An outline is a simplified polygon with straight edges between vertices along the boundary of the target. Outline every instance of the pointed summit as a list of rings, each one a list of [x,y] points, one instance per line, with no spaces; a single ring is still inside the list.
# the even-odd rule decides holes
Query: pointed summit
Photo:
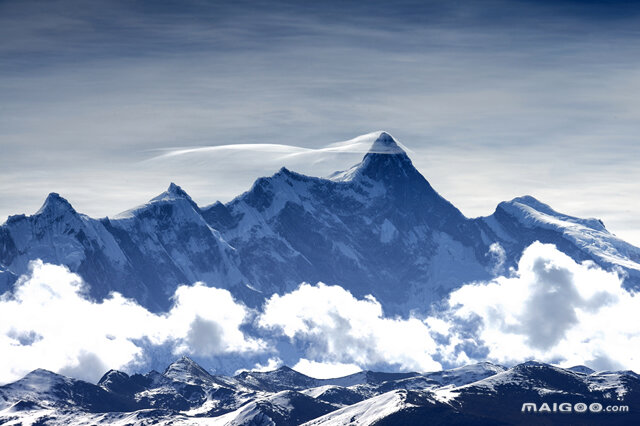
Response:
[[[376,181],[387,180],[391,177],[408,176],[413,176],[418,173],[405,151],[405,147],[394,139],[390,134],[384,131],[380,131],[361,136],[353,140],[370,140],[375,138],[368,151],[363,158],[362,162],[345,171],[336,172],[328,177],[335,181],[350,181],[365,176]]]
[[[400,146],[396,140],[388,133],[384,131],[382,131],[375,140],[369,150],[369,153],[376,154],[406,154],[404,150]]]
[[[378,136],[373,143],[369,151],[364,157],[362,163],[357,167],[360,174],[376,181],[385,181],[385,182],[409,179],[416,179],[419,173],[414,167],[410,159],[403,148],[400,145],[391,135],[383,131]]]
[[[182,356],[177,360],[170,364],[165,371],[165,374],[169,372],[177,369],[181,370],[188,369],[201,368],[197,363],[187,356]]]
[[[186,192],[179,186],[171,181],[167,191],[168,193],[177,195],[182,196],[188,196]]]
[[[184,356],[170,365],[169,365],[163,374],[166,377],[176,381],[188,383],[200,383],[209,382],[214,379],[207,371],[190,358],[186,356]]]
[[[119,371],[117,370],[111,369],[102,376],[98,382],[98,386],[109,387],[109,384],[122,382],[127,380],[131,377],[124,372]]]
[[[38,215],[43,214],[50,215],[56,217],[63,215],[67,213],[76,213],[72,206],[65,198],[61,197],[58,193],[52,192],[47,197],[41,208],[34,214]]]
[[[182,188],[174,183],[170,183],[168,189],[160,194],[150,199],[147,203],[122,212],[114,216],[113,219],[129,219],[137,217],[141,211],[148,211],[149,209],[162,208],[167,205],[180,206],[178,210],[189,215],[200,215],[198,206]]]
[[[184,199],[188,201],[192,202],[191,197],[179,186],[172,182],[166,191],[151,199],[150,202],[159,201],[167,201],[180,199]]]

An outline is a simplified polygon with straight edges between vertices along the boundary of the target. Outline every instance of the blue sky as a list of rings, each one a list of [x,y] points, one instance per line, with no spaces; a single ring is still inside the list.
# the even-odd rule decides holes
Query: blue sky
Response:
[[[638,246],[640,242],[640,146],[636,139],[640,131],[640,7],[633,2],[543,1],[374,2],[293,2],[121,1],[0,1],[0,222],[9,214],[35,212],[49,191],[61,192],[79,211],[95,216],[112,215],[153,197],[173,181],[181,185],[201,205],[229,198],[247,189],[256,177],[274,173],[282,164],[305,173],[323,175],[358,162],[361,153],[293,158],[274,153],[243,151],[156,159],[168,150],[221,144],[274,143],[316,148],[377,130],[386,129],[411,150],[414,163],[435,188],[468,216],[489,215],[498,202],[528,193],[569,214],[602,218],[609,229]]]

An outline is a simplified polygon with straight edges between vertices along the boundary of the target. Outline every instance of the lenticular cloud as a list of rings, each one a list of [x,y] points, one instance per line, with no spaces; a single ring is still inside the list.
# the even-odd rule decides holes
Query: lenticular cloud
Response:
[[[223,353],[243,353],[260,351],[266,347],[264,342],[245,335],[239,328],[248,319],[249,311],[244,306],[235,302],[228,291],[199,285],[178,287],[173,308],[167,314],[157,315],[116,293],[99,303],[86,299],[82,279],[64,267],[34,261],[31,265],[31,274],[20,278],[13,294],[6,293],[0,299],[0,351],[3,355],[0,382],[14,381],[33,369],[43,368],[95,382],[108,369],[129,366],[144,361],[143,341],[155,345],[170,344],[175,354],[187,352],[207,356]]]

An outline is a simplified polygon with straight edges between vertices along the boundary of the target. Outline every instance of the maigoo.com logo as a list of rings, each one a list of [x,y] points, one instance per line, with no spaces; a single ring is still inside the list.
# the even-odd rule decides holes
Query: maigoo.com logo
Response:
[[[617,412],[624,413],[629,412],[629,407],[622,405],[612,405],[604,406],[601,404],[596,402],[588,404],[581,402],[573,404],[564,402],[566,403],[543,403],[539,404],[533,403],[523,403],[521,411],[523,412],[538,413],[584,413],[588,412],[593,413],[599,413],[603,412],[608,413],[613,413]]]

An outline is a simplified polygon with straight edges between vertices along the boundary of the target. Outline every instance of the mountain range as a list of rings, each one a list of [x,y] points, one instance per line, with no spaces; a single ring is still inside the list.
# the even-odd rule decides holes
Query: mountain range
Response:
[[[232,377],[212,375],[189,358],[183,357],[169,366],[165,371],[131,375],[113,370],[106,373],[96,385],[43,370],[35,370],[16,382],[0,387],[0,424],[88,425],[102,423],[114,424],[291,425],[448,425],[573,424],[592,425],[613,424],[622,425],[639,423],[640,415],[633,409],[640,404],[640,376],[630,371],[611,371],[595,372],[583,366],[566,369],[531,361],[508,368],[489,363],[483,363],[431,373],[382,373],[366,371],[335,379],[314,379],[286,367],[266,372],[246,371]],[[536,411],[522,410],[525,403],[535,404]],[[557,411],[560,404],[571,408],[570,412]]]
[[[426,310],[428,306],[464,283],[491,278],[515,266],[524,248],[536,241],[553,244],[577,261],[589,260],[606,269],[621,272],[629,289],[640,287],[640,250],[611,234],[599,219],[582,219],[563,214],[528,195],[500,203],[490,217],[466,218],[458,209],[437,193],[412,163],[405,151],[389,134],[380,131],[361,163],[325,178],[310,177],[283,168],[270,177],[259,178],[248,191],[228,202],[199,207],[183,189],[172,183],[166,191],[144,204],[113,217],[94,219],[77,212],[67,200],[53,192],[36,214],[10,216],[0,228],[0,293],[11,289],[19,276],[28,272],[29,262],[35,259],[66,266],[89,283],[91,296],[99,300],[115,290],[156,312],[168,310],[176,286],[201,281],[208,285],[227,289],[248,306],[258,306],[270,295],[290,291],[303,282],[340,285],[359,298],[371,293],[390,314],[405,315],[412,310]]]

